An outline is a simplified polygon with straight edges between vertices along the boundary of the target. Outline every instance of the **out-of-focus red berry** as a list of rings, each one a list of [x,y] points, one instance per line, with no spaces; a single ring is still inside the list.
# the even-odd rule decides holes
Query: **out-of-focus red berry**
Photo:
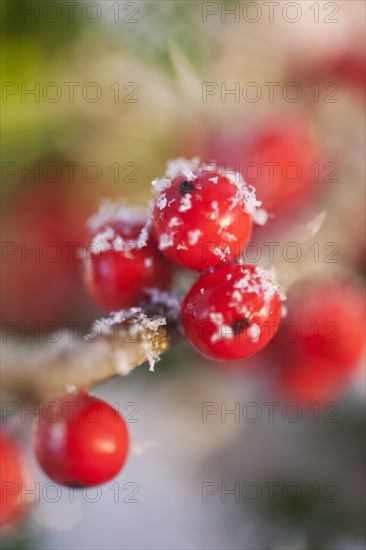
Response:
[[[300,119],[296,121],[272,121],[264,123],[239,137],[235,136],[224,139],[219,137],[212,145],[209,154],[217,160],[219,166],[231,167],[239,171],[247,183],[255,187],[258,200],[262,202],[262,207],[270,213],[278,214],[279,221],[283,212],[298,208],[319,188],[324,179],[324,165],[322,156],[317,145],[311,137],[305,123]]]
[[[58,483],[69,486],[91,486],[105,483],[117,475],[123,466],[127,457],[129,445],[129,438],[126,423],[119,413],[108,404],[102,400],[84,393],[64,395],[53,402],[54,410],[53,415],[51,406],[43,407],[40,416],[36,420],[34,426],[34,443],[37,459],[44,472],[52,479]]]
[[[330,361],[339,368],[347,369],[361,359],[365,348],[365,294],[363,290],[354,284],[338,281],[320,282],[302,288],[293,294],[289,294],[287,305],[288,309],[288,315],[276,340],[283,351],[283,357],[301,357],[305,358],[314,357]]]
[[[277,381],[280,392],[288,398],[290,397],[305,403],[326,402],[337,398],[348,388],[351,371],[342,369],[335,363],[326,359],[308,356],[308,357],[290,358],[284,361],[280,366],[278,381]]]
[[[2,285],[5,290],[2,297],[1,310],[3,322],[13,323],[19,333],[22,326],[32,329],[39,323],[42,330],[47,323],[60,323],[75,317],[80,311],[82,288],[80,282],[78,250],[84,245],[86,236],[85,219],[89,215],[88,200],[66,181],[56,183],[46,182],[32,182],[19,184],[19,189],[3,203]]]
[[[1,428],[0,437],[0,528],[7,528],[22,518],[26,513],[29,507],[29,501],[26,497],[27,491],[31,489],[27,484],[30,478],[28,466],[22,449],[20,445],[11,435]]]
[[[300,74],[297,65],[296,69],[297,79],[307,80],[313,84],[315,80],[318,83],[327,83],[323,93],[327,95],[327,100],[336,99],[336,95],[339,85],[342,89],[345,86],[358,94],[365,100],[366,80],[366,56],[364,51],[359,50],[346,50],[348,51],[336,52],[316,60],[311,60],[310,66],[303,68]]]
[[[268,350],[270,356],[278,361],[278,381],[280,388],[292,397],[305,401],[322,401],[336,398],[347,386],[352,375],[358,366],[363,356],[365,347],[365,295],[362,289],[353,284],[339,281],[314,283],[289,294],[287,316]]]

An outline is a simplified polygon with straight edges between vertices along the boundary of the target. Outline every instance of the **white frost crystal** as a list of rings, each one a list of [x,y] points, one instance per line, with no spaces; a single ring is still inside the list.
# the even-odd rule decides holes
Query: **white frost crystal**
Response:
[[[98,211],[87,221],[87,226],[94,234],[93,239],[89,245],[95,255],[108,250],[123,251],[128,254],[129,250],[140,249],[146,246],[149,234],[149,229],[151,222],[148,215],[148,210],[139,206],[133,205],[127,205],[124,201],[116,202],[105,200],[101,202]],[[123,239],[113,227],[114,224],[120,222],[128,225],[139,225],[143,226],[137,239]]]
[[[122,310],[111,313],[110,317],[100,319],[94,323],[93,331],[84,338],[91,343],[102,334],[109,336],[115,334],[115,329],[124,322],[126,325],[126,332],[128,331],[133,338],[140,336],[141,340],[141,344],[144,348],[145,354],[150,367],[150,371],[154,371],[155,364],[161,359],[154,349],[151,340],[152,335],[157,332],[160,326],[166,325],[166,317],[160,316],[148,317],[141,308],[136,307],[128,310]],[[128,350],[124,349],[123,342],[121,346],[113,350],[113,358],[115,362],[117,372],[122,375],[128,374],[132,368],[129,361]]]
[[[231,209],[235,208],[238,204],[242,205],[245,212],[253,216],[253,222],[263,226],[268,218],[268,214],[261,206],[262,202],[257,200],[254,186],[246,184],[241,174],[223,166],[218,166],[216,162],[203,163],[199,157],[195,157],[191,159],[186,159],[181,157],[174,160],[168,160],[165,177],[153,180],[152,184],[154,188],[154,193],[160,193],[170,187],[172,180],[179,176],[184,176],[188,182],[197,179],[194,172],[199,171],[219,172],[221,176],[225,177],[231,181],[237,188],[237,192],[232,201]],[[190,208],[190,195],[186,195],[181,203],[179,211],[184,212]],[[208,180],[215,184],[218,184],[218,176],[213,176]],[[158,207],[162,208],[159,203]],[[215,216],[216,212],[212,214]]]

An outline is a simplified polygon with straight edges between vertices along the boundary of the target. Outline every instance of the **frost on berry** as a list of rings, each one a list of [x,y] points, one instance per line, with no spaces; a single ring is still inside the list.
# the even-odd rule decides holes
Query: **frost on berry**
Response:
[[[174,268],[159,250],[151,230],[151,217],[147,217],[147,211],[140,208],[126,206],[123,202],[112,203],[108,201],[102,203],[97,213],[89,221],[89,227],[95,232],[88,246],[81,252],[84,260],[82,275],[85,287],[91,296],[109,312],[140,305],[141,300],[146,296],[145,289],[155,287],[164,289],[170,286]],[[164,193],[159,198],[164,208]]]
[[[128,205],[123,201],[113,201],[105,199],[101,201],[97,211],[88,219],[87,224],[88,229],[94,234],[106,225],[110,223],[121,221],[129,224],[142,225],[146,222],[148,215],[147,209],[139,205]]]
[[[257,343],[259,339],[261,334],[261,330],[258,324],[254,323],[252,323],[250,327],[247,330],[247,335],[249,339],[255,343],[256,341]]]
[[[169,160],[167,164],[167,168],[166,173],[167,178],[174,179],[180,175],[184,175],[188,182],[193,181],[197,178],[196,177],[193,172],[198,170],[202,167],[202,163],[199,157],[195,157],[190,160],[181,157],[174,160]]]
[[[159,243],[159,248],[161,251],[165,250],[165,249],[173,246],[173,239],[172,235],[166,234],[168,233],[164,233],[160,236]]]
[[[198,230],[188,231],[188,240],[190,245],[196,245],[199,240],[199,239],[203,234],[201,230],[197,229]]]
[[[233,338],[234,334],[233,328],[224,323],[224,317],[222,313],[211,312],[209,317],[212,322],[216,327],[216,331],[212,334],[210,339],[212,344],[213,344],[219,341],[223,338],[229,339]]]
[[[250,238],[253,222],[264,224],[267,218],[266,212],[260,208],[261,202],[257,200],[254,187],[246,184],[240,173],[235,172],[213,163],[205,163],[197,157],[190,160],[182,158],[168,161],[166,173],[162,179],[153,181],[154,190],[157,194],[152,206],[152,231],[159,248],[170,261],[186,268],[202,271],[234,260],[241,255]]]
[[[191,209],[192,205],[192,199],[191,195],[187,194],[185,194],[181,199],[179,208],[178,209],[179,212],[184,212]]]
[[[253,214],[253,220],[255,224],[260,225],[265,225],[270,217],[268,212],[263,208],[257,208],[255,212]]]
[[[94,255],[110,250],[123,251],[127,254],[129,250],[140,249],[146,246],[149,235],[149,229],[151,222],[148,216],[148,210],[140,206],[132,205],[128,205],[123,201],[114,202],[107,200],[103,200],[95,214],[88,219],[87,226],[94,235],[92,241]],[[122,237],[118,233],[115,226],[121,223],[130,226],[142,226],[142,227],[137,239],[126,239]]]
[[[158,198],[156,202],[156,206],[161,210],[164,209],[167,203],[166,193],[162,193]]]
[[[212,359],[231,360],[245,358],[263,349],[273,337],[280,325],[282,300],[286,299],[284,293],[277,282],[273,271],[268,271],[258,266],[235,264],[228,264],[208,271],[200,276],[186,297],[182,307],[182,318],[186,336],[193,346],[204,355]]]
[[[164,191],[170,187],[171,185],[171,180],[167,178],[157,178],[152,181],[152,184],[154,192],[154,193],[158,194]]]
[[[243,277],[234,284],[234,288],[249,293],[254,293],[263,296],[265,304],[269,304],[274,296],[278,294],[282,302],[286,300],[286,294],[276,279],[275,270],[272,268],[268,270],[258,266],[254,266],[254,277],[249,271],[245,273]]]
[[[237,186],[237,193],[233,201],[233,209],[238,203],[243,206],[245,212],[252,215],[255,223],[260,225],[264,225],[268,218],[267,212],[262,208],[260,208],[262,203],[256,199],[255,187],[247,185],[240,172],[234,172],[229,168],[217,167],[216,162],[204,163],[198,156],[188,160],[182,157],[176,159],[168,161],[165,177],[160,179],[156,179],[152,182],[155,193],[160,193],[171,186],[171,181],[177,177],[182,175],[186,178],[187,182],[195,181],[197,177],[194,172],[201,171],[213,172],[217,171]],[[180,211],[184,211],[190,208],[190,195],[185,195],[187,198],[181,204]],[[218,184],[218,176],[213,176],[208,180],[215,184]]]

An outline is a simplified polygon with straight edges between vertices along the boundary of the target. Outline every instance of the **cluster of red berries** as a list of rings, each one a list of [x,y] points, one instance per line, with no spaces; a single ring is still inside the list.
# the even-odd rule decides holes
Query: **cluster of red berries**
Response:
[[[244,358],[266,347],[280,325],[283,297],[272,273],[256,266],[235,263],[250,239],[253,221],[266,216],[259,211],[254,188],[246,185],[240,176],[236,179],[217,172],[210,166],[203,167],[199,160],[169,162],[166,178],[153,181],[156,194],[150,217],[119,205],[104,204],[90,222],[94,235],[84,262],[84,281],[93,297],[106,308],[113,311],[140,305],[151,293],[151,289],[166,289],[171,282],[175,266],[192,269],[201,272],[182,304],[182,319],[187,339],[205,356],[223,360]],[[129,444],[127,427],[119,413],[102,400],[82,392],[66,394],[47,405],[47,414],[40,414],[34,424],[34,448],[39,465],[53,481],[67,486],[84,487],[106,483],[119,472],[126,460]],[[25,509],[22,493],[26,479],[19,449],[7,435],[1,438],[2,475],[1,490],[1,523],[7,525],[22,515]],[[12,484],[14,490],[9,493],[5,486]],[[56,415],[50,413],[52,404]]]
[[[125,463],[129,447],[129,437],[126,423],[118,411],[102,400],[83,392],[66,394],[44,405],[34,423],[34,449],[39,464],[43,470],[51,479],[60,484],[72,487],[85,487],[103,484],[117,475]],[[20,444],[2,428],[0,436],[0,459],[1,463],[0,482],[0,527],[7,527],[22,517],[29,508],[29,501],[26,497],[31,491],[33,484],[30,469]]]
[[[363,353],[365,328],[364,293],[356,287],[335,282],[314,284],[292,296],[286,323],[286,339],[279,329],[283,311],[282,302],[285,298],[271,271],[252,265],[244,265],[238,261],[250,239],[253,222],[262,223],[266,217],[253,187],[247,186],[239,174],[222,173],[196,159],[190,161],[180,159],[169,163],[166,176],[153,182],[156,195],[149,216],[121,205],[103,204],[100,210],[90,221],[90,227],[94,234],[84,258],[84,281],[89,291],[102,306],[113,311],[140,305],[151,295],[151,289],[168,289],[176,267],[198,271],[198,277],[182,303],[182,321],[187,339],[202,355],[219,360],[232,360],[245,358],[262,349],[274,338],[274,351],[281,350],[280,384],[295,397],[306,400],[331,398],[346,382]],[[63,395],[52,402],[56,415],[50,414],[50,403],[34,422],[34,448],[39,465],[52,480],[65,486],[84,487],[102,484],[116,476],[126,462],[129,446],[129,436],[125,421],[119,413],[107,403],[84,392]],[[7,526],[22,516],[29,506],[23,497],[29,478],[29,469],[18,443],[2,430],[0,438],[1,479],[0,488],[0,526]],[[295,330],[295,337],[291,338],[291,328]]]
[[[245,358],[265,347],[277,331],[281,318],[281,302],[284,297],[272,273],[256,266],[237,263],[250,239],[253,222],[264,223],[267,213],[259,208],[261,204],[256,198],[254,187],[246,185],[240,174],[218,172],[212,165],[203,165],[199,159],[169,161],[165,178],[152,181],[156,195],[150,216],[142,219],[118,205],[113,209],[107,204],[103,205],[100,212],[91,220],[91,229],[95,232],[89,247],[91,253],[85,262],[84,281],[90,293],[101,304],[111,310],[138,306],[151,288],[166,289],[171,282],[174,266],[199,271],[199,277],[184,300],[182,307],[182,318],[186,337],[197,350],[209,358],[225,360]]]

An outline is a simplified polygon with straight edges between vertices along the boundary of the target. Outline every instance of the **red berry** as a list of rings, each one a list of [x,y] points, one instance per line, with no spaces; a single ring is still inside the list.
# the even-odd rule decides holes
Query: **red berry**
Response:
[[[365,329],[365,293],[357,286],[337,281],[321,282],[301,288],[289,299],[288,310],[288,315],[280,333],[275,338],[280,347],[284,358],[290,358],[291,362],[296,361],[300,358],[307,359],[313,357],[333,363],[333,371],[342,369],[346,371],[361,359],[365,345],[364,339]]]
[[[258,200],[262,202],[263,208],[271,213],[279,213],[294,207],[302,206],[304,201],[316,188],[323,181],[324,175],[322,168],[320,153],[305,127],[299,120],[295,125],[293,122],[267,123],[254,129],[249,133],[239,138],[235,137],[228,142],[223,141],[213,144],[212,152],[221,164],[234,167],[240,170],[245,181],[255,187]]]
[[[182,308],[182,315],[185,332],[188,339],[194,347],[204,355],[210,358],[227,360],[244,358],[257,352],[266,346],[278,329],[281,319],[281,300],[282,294],[271,273],[261,268],[250,265],[236,265],[223,266],[208,272],[199,277],[184,300]]]
[[[235,180],[208,169],[202,169],[198,161],[193,162],[190,170],[189,162],[178,159],[176,169],[170,170],[173,178],[154,182],[160,191],[154,203],[153,216],[153,230],[160,250],[173,262],[189,269],[204,270],[210,267],[226,263],[240,256],[251,235],[252,223],[252,215],[259,204],[255,197],[254,188],[248,188],[243,181]]]
[[[322,358],[312,357],[300,357],[296,360],[285,360],[280,366],[280,372],[278,382],[280,391],[285,393],[292,398],[306,403],[313,402],[325,402],[336,398],[347,385],[350,373],[338,368],[334,362]]]
[[[138,305],[146,295],[146,290],[153,288],[164,289],[168,287],[171,281],[173,273],[173,267],[159,251],[147,227],[139,220],[134,220],[128,216],[124,216],[123,211],[118,220],[113,219],[99,229],[99,233],[95,235],[88,249],[90,251],[84,261],[84,282],[86,287],[95,300],[108,310],[117,310]]]
[[[28,502],[25,496],[26,495],[27,485],[29,470],[24,457],[24,453],[18,442],[9,434],[2,429],[0,436],[0,519],[0,528],[7,527],[21,518],[26,512],[28,508]]]
[[[343,84],[358,93],[362,99],[364,98],[366,83],[365,75],[366,63],[366,57],[364,50],[347,50],[345,51],[332,51],[332,54],[323,56],[319,62],[319,54],[317,51],[317,58],[308,60],[309,66],[304,68],[300,74],[295,78],[301,78],[306,81],[326,83],[327,85],[322,86],[327,96],[332,92],[333,96],[333,90],[330,85],[334,86],[334,93],[339,91],[334,85]],[[297,64],[296,70],[297,74],[299,68]]]
[[[39,183],[28,180],[24,183],[12,186],[3,209],[2,229],[5,246],[2,267],[3,286],[8,290],[3,293],[0,313],[3,321],[34,329],[38,322],[42,327],[50,323],[60,324],[76,317],[85,305],[80,280],[80,262],[76,251],[85,242],[86,232],[83,223],[89,210],[88,205],[90,198],[86,193],[81,192],[82,185],[70,185],[66,181],[52,182],[43,181]]]
[[[129,441],[127,427],[124,420],[115,409],[102,400],[84,393],[64,395],[55,401],[42,407],[42,412],[35,422],[34,427],[34,443],[36,455],[40,466],[49,477],[58,483],[69,486],[91,486],[104,483],[116,476],[124,464],[128,453]]]
[[[259,169],[260,178],[257,180],[255,175],[255,181],[258,197],[268,211],[277,213],[291,206],[301,205],[305,198],[312,193],[323,176],[320,172],[320,155],[305,128],[285,124],[276,126],[271,126],[260,129],[252,136],[247,148],[244,148],[244,163],[254,162]]]

